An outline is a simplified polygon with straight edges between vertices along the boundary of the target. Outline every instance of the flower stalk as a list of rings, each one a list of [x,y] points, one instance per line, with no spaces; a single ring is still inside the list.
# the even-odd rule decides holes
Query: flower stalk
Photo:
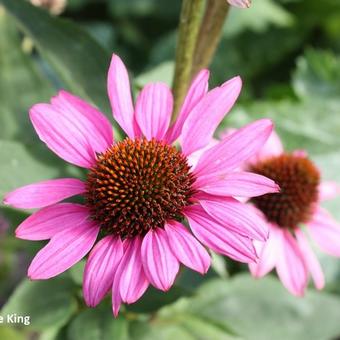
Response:
[[[220,40],[223,27],[224,23],[230,7],[228,3],[224,0],[207,0],[206,10],[204,16],[202,20],[198,38],[196,44],[194,55],[194,60],[191,72],[191,76],[194,77],[200,70],[209,66],[217,48]]]
[[[172,117],[172,121],[175,120],[180,106],[182,102],[191,80],[192,71],[192,67],[194,60],[194,56],[199,32],[202,19],[202,15],[204,8],[205,0],[183,0],[180,18],[178,39],[176,51],[176,60],[175,73],[173,83],[173,90],[175,99],[174,108],[174,112]]]

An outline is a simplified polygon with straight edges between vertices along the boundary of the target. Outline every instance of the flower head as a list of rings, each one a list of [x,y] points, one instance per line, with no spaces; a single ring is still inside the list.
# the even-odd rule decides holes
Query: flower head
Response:
[[[238,171],[239,165],[255,154],[266,141],[272,130],[272,122],[265,119],[252,123],[213,146],[208,146],[217,126],[236,101],[241,89],[241,79],[236,77],[208,92],[208,71],[202,70],[192,83],[175,124],[169,125],[174,103],[170,89],[163,83],[148,84],[142,89],[133,107],[127,70],[119,57],[113,54],[108,76],[108,92],[115,120],[127,134],[127,139],[114,141],[111,125],[107,118],[94,107],[77,97],[62,91],[47,104],[35,104],[30,111],[30,119],[41,140],[62,159],[75,165],[89,169],[85,181],[73,178],[47,180],[20,188],[6,195],[4,202],[18,208],[39,208],[15,230],[18,238],[33,240],[50,239],[49,243],[35,256],[28,270],[30,279],[48,279],[68,269],[90,252],[85,268],[83,287],[85,301],[90,306],[96,306],[111,289],[113,310],[116,316],[122,302],[133,303],[141,297],[149,285],[165,291],[172,287],[181,263],[202,274],[206,273],[210,265],[210,257],[205,247],[245,263],[253,262],[257,256],[252,240],[265,241],[268,234],[267,226],[250,208],[235,200],[232,196],[252,197],[278,191],[278,187],[272,180],[260,175]],[[75,195],[82,196],[84,204],[60,202]],[[180,140],[180,148],[171,144]]]
[[[275,267],[279,277],[286,288],[293,294],[299,296],[303,295],[308,283],[309,272],[317,288],[322,289],[324,285],[324,277],[321,267],[306,238],[305,232],[309,233],[311,237],[320,247],[325,252],[335,256],[340,256],[340,226],[320,205],[323,200],[335,196],[339,191],[339,187],[335,183],[321,182],[320,170],[309,158],[306,152],[300,150],[290,153],[284,151],[278,136],[274,132],[258,155],[249,161],[247,167],[256,173],[269,177],[279,184],[281,191],[277,194],[268,194],[250,199],[267,222],[270,229],[270,236],[266,244],[254,241],[261,259],[256,263],[248,265],[254,277],[261,277],[265,275]]]

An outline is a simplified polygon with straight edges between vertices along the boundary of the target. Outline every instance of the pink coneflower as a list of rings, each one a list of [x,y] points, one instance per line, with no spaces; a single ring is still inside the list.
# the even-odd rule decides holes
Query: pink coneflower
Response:
[[[90,306],[96,306],[111,289],[114,315],[117,315],[122,302],[133,303],[141,297],[150,284],[164,292],[171,287],[178,272],[180,263],[202,274],[208,271],[211,259],[203,245],[239,261],[248,263],[257,259],[252,240],[266,241],[268,230],[266,224],[249,208],[235,200],[231,196],[254,196],[278,191],[277,185],[271,180],[259,175],[236,171],[240,164],[256,153],[265,142],[272,131],[272,122],[265,119],[250,124],[203,153],[194,170],[190,166],[190,157],[208,144],[217,126],[236,101],[241,89],[241,81],[239,76],[208,92],[208,70],[201,71],[192,83],[175,124],[169,125],[174,103],[170,89],[163,83],[148,84],[141,91],[133,107],[127,70],[119,57],[113,54],[108,76],[108,91],[114,118],[129,137],[122,141],[114,141],[112,128],[106,117],[91,105],[63,90],[47,104],[37,104],[30,109],[30,119],[41,140],[60,157],[70,163],[88,169],[87,180],[67,178],[49,180],[25,186],[5,195],[5,203],[23,209],[41,208],[22,223],[15,232],[18,238],[33,240],[50,239],[49,243],[35,256],[27,272],[30,279],[47,279],[62,273],[81,259],[93,248],[86,263],[83,287],[85,301]],[[85,204],[58,203],[74,195],[82,195]],[[171,145],[179,138],[181,149]],[[185,218],[190,226],[191,233],[185,224]]]
[[[340,256],[340,225],[320,205],[323,200],[334,197],[339,191],[339,187],[335,183],[327,182],[320,182],[320,171],[308,157],[306,152],[299,150],[292,153],[284,152],[281,142],[278,136],[273,132],[271,136],[259,154],[248,163],[249,170],[273,179],[281,188],[281,192],[277,194],[268,194],[254,198],[251,201],[263,215],[270,229],[270,236],[266,244],[254,241],[260,257],[258,263],[249,265],[252,274],[256,277],[263,277],[275,267],[278,275],[284,286],[293,294],[299,296],[303,295],[308,283],[308,276],[311,275],[317,289],[322,289],[324,285],[324,276],[319,263],[304,233],[307,231],[316,244],[325,252],[331,255]]]
[[[228,3],[233,6],[241,8],[249,8],[251,5],[251,0],[227,0]]]

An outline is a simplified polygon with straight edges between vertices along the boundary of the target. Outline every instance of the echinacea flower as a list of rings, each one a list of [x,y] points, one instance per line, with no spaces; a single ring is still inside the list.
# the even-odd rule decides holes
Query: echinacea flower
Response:
[[[240,164],[256,153],[265,142],[272,131],[272,122],[266,119],[255,121],[202,153],[194,169],[190,167],[190,157],[209,143],[217,126],[236,101],[241,89],[241,81],[238,76],[218,87],[208,91],[208,70],[201,71],[192,83],[175,124],[169,125],[174,104],[170,89],[164,83],[150,83],[142,89],[133,107],[127,70],[119,57],[113,54],[108,76],[108,92],[115,120],[128,136],[122,141],[114,141],[112,128],[107,118],[94,107],[77,97],[62,91],[47,104],[35,104],[30,111],[30,118],[39,137],[50,149],[67,162],[88,169],[86,181],[69,178],[47,180],[22,187],[6,195],[4,202],[18,208],[28,209],[39,208],[15,230],[17,237],[30,240],[51,240],[35,257],[27,271],[30,279],[47,279],[62,273],[83,258],[92,249],[85,266],[83,288],[84,297],[88,306],[96,306],[111,289],[112,293],[113,313],[117,315],[122,302],[133,303],[143,295],[150,283],[164,292],[171,287],[178,272],[180,263],[202,274],[206,273],[210,265],[210,257],[204,246],[239,261],[248,263],[257,259],[252,240],[266,241],[268,234],[267,226],[251,209],[232,198],[232,196],[254,196],[278,191],[277,185],[271,180],[259,175],[236,171]],[[76,195],[83,196],[84,204],[59,202]],[[170,145],[179,139],[181,148]],[[192,232],[185,226],[185,218]]]
[[[228,3],[233,6],[241,8],[249,8],[251,5],[251,0],[227,0]]]
[[[322,289],[325,282],[323,273],[317,258],[309,244],[306,231],[312,239],[324,252],[334,256],[340,257],[340,226],[321,205],[322,201],[333,197],[339,193],[339,186],[331,182],[321,182],[320,171],[310,159],[305,151],[299,150],[291,153],[285,152],[278,135],[274,131],[267,142],[257,156],[252,158],[248,163],[247,168],[251,171],[269,177],[279,184],[281,191],[277,194],[268,194],[254,198],[251,201],[267,222],[270,229],[270,237],[266,243],[254,241],[260,258],[257,263],[249,264],[250,270],[254,277],[263,277],[275,267],[278,275],[284,286],[294,295],[302,296],[308,284],[310,274],[317,289]]]

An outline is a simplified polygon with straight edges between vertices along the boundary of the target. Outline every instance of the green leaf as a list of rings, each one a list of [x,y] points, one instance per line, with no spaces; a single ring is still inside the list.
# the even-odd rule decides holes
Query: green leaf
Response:
[[[26,0],[0,0],[0,2],[16,20],[18,24],[29,37],[31,38],[41,54],[46,58],[55,71],[65,83],[70,90],[81,97],[89,99],[110,116],[111,109],[108,104],[106,85],[106,80],[110,59],[110,54],[88,34],[77,25],[67,20],[51,16],[45,11],[31,5]]]
[[[122,317],[115,318],[113,317],[111,307],[107,304],[101,304],[100,306],[94,309],[88,309],[82,312],[73,320],[68,329],[68,338],[71,340],[109,340],[113,339],[118,340],[128,340],[128,325],[127,320]]]
[[[41,73],[31,58],[23,51],[20,36],[13,19],[7,15],[2,7],[0,7],[0,51],[6,51],[6,53],[1,53],[0,62],[0,100],[1,104],[0,109],[0,135],[2,139],[17,139],[24,143],[30,142],[34,133],[33,129],[28,118],[28,109],[37,102],[47,101],[53,92],[51,84]]]
[[[58,177],[61,175],[67,175],[67,172],[64,168],[65,164],[57,159],[52,153],[48,152],[43,145],[39,146],[28,146],[26,147],[22,144],[17,142],[0,140],[0,155],[1,159],[0,176],[0,195],[2,196],[7,192],[12,190],[20,186],[47,179]]]
[[[29,327],[36,330],[61,327],[67,322],[75,311],[77,306],[72,294],[73,286],[72,282],[66,277],[59,277],[45,281],[30,281],[26,279],[18,286],[1,311],[2,316],[10,315],[14,313],[24,316],[29,316],[31,323]]]
[[[24,334],[23,334],[17,330],[12,327],[4,326],[5,325],[0,325],[0,339],[7,340],[24,340],[25,338]]]
[[[317,340],[334,338],[340,334],[340,325],[337,318],[329,316],[337,315],[340,307],[340,298],[330,294],[311,291],[307,292],[305,297],[299,299],[289,294],[278,280],[270,277],[259,280],[253,279],[247,274],[237,276],[232,280],[214,280],[200,287],[196,297],[185,301],[172,310],[173,313],[183,312],[194,315],[216,325],[229,325],[242,337],[251,340],[265,339],[286,340]]]
[[[303,99],[307,99],[317,97],[325,99],[328,98],[339,98],[340,88],[340,57],[335,56],[332,52],[326,51],[308,49],[297,61],[297,68],[293,76],[293,84],[296,94]]]
[[[166,61],[158,65],[150,70],[146,71],[141,74],[136,78],[135,79],[135,85],[140,88],[141,88],[150,82],[155,82],[160,81],[165,83],[169,86],[171,86],[174,70],[174,62],[170,61]]]
[[[329,100],[325,101],[320,98],[316,97],[308,101],[300,103],[286,100],[277,102],[273,101],[261,101],[255,102],[250,105],[236,106],[233,110],[231,114],[227,116],[220,126],[220,133],[228,127],[239,127],[260,118],[271,118],[274,122],[277,130],[285,146],[288,150],[301,149],[305,149],[313,155],[329,152],[340,147],[340,141],[339,137],[340,129],[340,120],[334,119],[340,108],[340,100]]]
[[[231,10],[225,25],[224,28],[224,36],[230,36],[235,35],[248,29],[257,32],[262,32],[269,28],[272,25],[282,27],[291,26],[293,23],[293,18],[291,14],[273,0],[261,0],[253,3],[251,7],[246,11],[242,11],[235,9]]]

